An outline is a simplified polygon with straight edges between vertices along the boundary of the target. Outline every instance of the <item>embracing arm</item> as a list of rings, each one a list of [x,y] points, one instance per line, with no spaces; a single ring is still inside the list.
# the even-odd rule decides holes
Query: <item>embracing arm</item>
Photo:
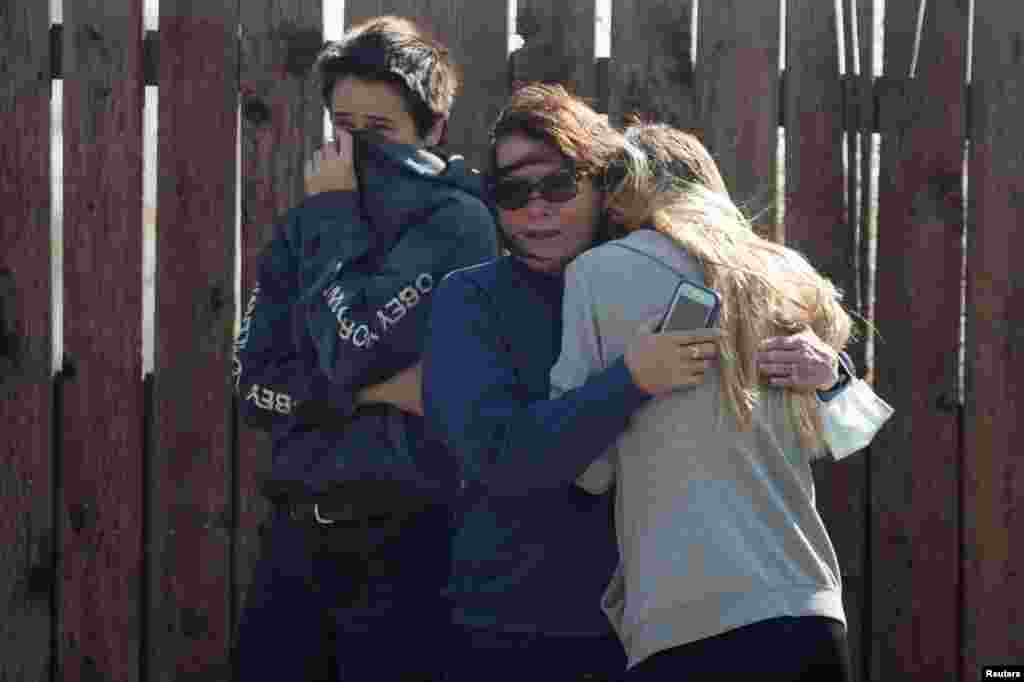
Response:
[[[357,393],[357,402],[361,404],[389,404],[405,412],[420,416],[424,415],[422,399],[422,374],[421,363],[416,363],[382,382],[365,387]]]
[[[296,267],[285,232],[279,225],[274,239],[265,249],[260,258],[257,282],[252,292],[233,350],[233,374],[240,412],[246,423],[257,428],[269,429],[292,420],[337,423],[352,411],[352,395],[345,387],[333,386],[317,371],[311,355],[302,353],[297,347],[292,333],[298,288]]]
[[[423,371],[425,414],[432,429],[439,433],[461,461],[464,478],[484,484],[494,494],[515,495],[569,484],[626,428],[630,414],[650,396],[635,385],[623,360],[590,378],[584,385],[552,401],[530,393],[520,380],[495,323],[496,307],[486,292],[468,278],[457,274],[447,278],[437,292],[425,349]]]
[[[437,210],[421,225],[410,227],[371,274],[340,271],[321,279],[316,288],[305,296],[303,304],[306,332],[315,346],[321,371],[335,384],[356,386],[378,383],[417,362],[421,352],[423,335],[436,284],[448,271],[493,258],[496,251],[496,230],[491,214],[481,202],[462,202],[452,200]]]

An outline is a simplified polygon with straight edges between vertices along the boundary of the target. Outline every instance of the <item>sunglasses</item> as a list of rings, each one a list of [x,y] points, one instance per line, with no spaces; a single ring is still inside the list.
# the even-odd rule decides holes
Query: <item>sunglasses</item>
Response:
[[[524,178],[507,178],[489,182],[491,195],[498,207],[505,210],[515,210],[525,206],[535,191],[548,202],[563,203],[571,200],[578,195],[578,175],[573,168],[564,168],[556,172],[536,180],[531,180]]]

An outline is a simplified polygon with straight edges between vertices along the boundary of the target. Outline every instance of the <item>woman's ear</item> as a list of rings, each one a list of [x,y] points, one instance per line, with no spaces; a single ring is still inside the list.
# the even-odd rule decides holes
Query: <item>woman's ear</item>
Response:
[[[437,119],[425,138],[425,146],[430,147],[443,146],[447,141],[447,135],[448,117],[444,116]]]

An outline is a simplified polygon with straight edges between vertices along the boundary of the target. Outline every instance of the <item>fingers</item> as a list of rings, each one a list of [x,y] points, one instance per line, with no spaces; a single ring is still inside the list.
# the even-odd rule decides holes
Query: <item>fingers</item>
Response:
[[[702,385],[706,378],[704,373],[691,373],[689,374],[683,374],[680,380],[677,384],[676,388],[690,388]]]
[[[803,338],[798,335],[793,335],[789,336],[782,336],[770,337],[762,341],[760,348],[761,351],[781,350],[793,350],[801,348],[806,342]]]
[[[717,344],[707,343],[701,343],[682,346],[678,346],[678,353],[683,360],[693,363],[697,363],[717,358],[719,354],[719,350]]]
[[[350,157],[352,153],[352,148],[353,138],[349,131],[342,129],[336,129],[333,138],[329,140],[323,148],[325,160],[332,160]]]
[[[789,378],[796,374],[798,365],[791,362],[773,362],[769,363],[760,363],[759,368],[762,374],[768,377],[773,377],[777,378],[782,377]]]
[[[770,385],[779,387],[790,388],[800,387],[801,383],[791,376],[773,376],[768,379]]]
[[[802,351],[797,350],[791,351],[761,351],[757,353],[758,364],[762,365],[781,364],[791,364],[804,363],[809,361],[808,355]]]

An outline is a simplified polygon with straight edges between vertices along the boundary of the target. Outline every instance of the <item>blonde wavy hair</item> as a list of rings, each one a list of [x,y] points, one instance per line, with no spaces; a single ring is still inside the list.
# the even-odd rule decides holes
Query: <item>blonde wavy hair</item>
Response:
[[[759,236],[741,210],[730,200],[713,159],[695,136],[661,125],[632,126],[625,135],[631,143],[615,164],[614,185],[609,187],[609,208],[628,230],[649,226],[671,238],[700,262],[706,285],[716,290],[722,299],[718,325],[726,332],[720,346],[720,370],[723,406],[735,416],[742,429],[750,428],[753,412],[765,387],[756,368],[756,352],[764,338],[812,330],[833,349],[841,350],[851,338],[852,320],[840,303],[841,295],[833,283],[816,271],[800,253]],[[823,429],[815,391],[783,390],[786,410],[803,446],[818,454],[824,450]]]

